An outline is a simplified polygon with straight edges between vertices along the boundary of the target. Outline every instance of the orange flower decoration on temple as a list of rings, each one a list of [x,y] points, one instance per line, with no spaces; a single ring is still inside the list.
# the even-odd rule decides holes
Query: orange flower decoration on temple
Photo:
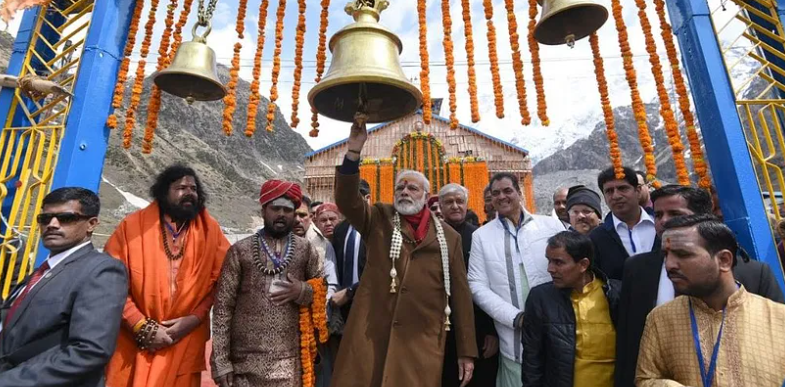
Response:
[[[600,50],[598,36],[594,32],[590,37],[590,43],[592,51],[596,77],[601,98],[601,103],[606,126],[606,135],[608,139],[612,164],[617,178],[624,179],[623,163],[617,133],[615,129],[615,120],[613,114],[613,109],[610,101],[607,80],[605,76],[604,62]]]
[[[295,60],[294,81],[292,91],[292,104],[291,127],[296,128],[301,120],[298,117],[300,91],[301,87],[301,81],[303,66],[302,62],[304,42],[304,37],[306,30],[306,19],[305,15],[306,9],[306,0],[298,0],[298,7],[299,13],[296,34]]]
[[[417,0],[417,5],[419,24],[419,50],[421,62],[420,80],[421,84],[421,90],[423,94],[423,121],[426,125],[430,124],[432,115],[431,98],[429,78],[429,58],[427,38],[426,0]]]
[[[652,34],[652,28],[646,13],[646,4],[644,0],[635,0],[639,10],[638,14],[644,35],[647,50],[660,102],[660,112],[663,119],[668,141],[671,147],[676,169],[677,178],[680,185],[690,185],[689,172],[686,165],[684,155],[684,148],[675,115],[671,107],[669,96],[665,86],[665,81],[662,70],[662,67],[654,38]]]
[[[268,132],[272,132],[274,127],[275,111],[276,107],[275,103],[278,98],[278,91],[277,86],[281,65],[281,59],[280,57],[282,49],[283,34],[286,0],[279,0],[277,12],[275,43],[275,47],[273,60],[272,79],[272,83],[270,95],[270,100],[267,111],[267,122],[266,129]]]
[[[314,371],[314,363],[316,356],[316,338],[313,332],[317,332],[319,343],[326,343],[328,336],[326,310],[326,286],[324,278],[315,278],[307,281],[313,290],[313,300],[310,306],[300,306],[299,311],[300,345],[302,373],[302,383],[303,387],[314,387],[316,379]]]
[[[483,0],[484,12],[487,25],[487,34],[489,49],[489,56],[493,85],[496,114],[497,118],[504,118],[504,99],[498,60],[497,49],[496,30],[492,20],[493,18],[493,4],[492,0]]]
[[[147,21],[145,27],[145,33],[140,52],[140,59],[138,63],[129,106],[126,112],[125,125],[123,135],[123,147],[128,150],[131,146],[133,133],[136,121],[136,115],[141,99],[141,95],[143,91],[144,71],[146,64],[146,59],[149,54],[154,25],[156,20],[156,13],[158,8],[159,0],[151,0],[150,8]]]
[[[539,50],[539,45],[534,36],[535,28],[537,23],[536,19],[538,12],[537,0],[529,0],[529,12],[528,39],[529,47],[532,59],[533,76],[537,94],[538,117],[544,126],[549,126],[549,119],[547,115],[547,106],[544,88],[544,79],[542,75]]]
[[[261,97],[259,93],[260,83],[262,55],[264,49],[266,21],[267,20],[269,0],[262,0],[260,4],[257,29],[257,46],[253,62],[254,64],[252,73],[253,79],[250,88],[250,96],[247,111],[247,118],[246,129],[244,134],[249,137],[252,136],[256,129],[256,118],[258,114],[258,107]]]
[[[661,33],[666,49],[678,97],[679,107],[685,123],[687,136],[689,141],[690,150],[694,171],[698,175],[700,188],[708,189],[711,185],[711,181],[708,175],[708,168],[705,161],[700,138],[697,132],[695,124],[695,118],[691,110],[691,104],[683,75],[681,71],[679,58],[673,38],[673,32],[665,14],[665,4],[663,0],[654,0],[655,7],[661,27]]]
[[[231,62],[230,75],[229,81],[227,85],[227,94],[224,98],[224,105],[222,127],[225,134],[230,136],[233,132],[233,119],[236,108],[236,90],[239,78],[241,52],[242,46],[241,42],[244,37],[245,23],[245,19],[247,11],[247,0],[239,0],[238,11],[236,22],[236,31],[238,35],[238,39],[233,48],[233,57]]]
[[[138,31],[141,16],[144,6],[144,0],[138,0],[135,5],[134,11],[130,23],[127,41],[124,48],[123,57],[118,72],[118,76],[114,91],[112,103],[112,108],[117,109],[121,108],[124,97],[125,85],[130,64],[130,56],[133,52],[136,40],[136,35]],[[111,113],[107,120],[107,126],[111,129],[117,128],[118,122],[115,112]]]
[[[625,71],[626,79],[631,90],[631,96],[634,115],[638,128],[639,139],[643,150],[647,181],[655,181],[657,170],[652,140],[649,133],[645,108],[641,99],[638,87],[635,69],[633,63],[633,55],[630,48],[626,25],[624,24],[622,7],[619,0],[612,0],[612,12],[618,34],[618,38]]]
[[[457,129],[459,124],[456,114],[457,108],[456,89],[456,85],[454,63],[454,45],[451,37],[452,29],[452,21],[450,15],[450,0],[442,0],[441,6],[443,19],[443,32],[444,36],[443,41],[447,71],[447,78],[449,97],[450,119],[450,129]]]
[[[461,0],[462,6],[462,14],[464,23],[465,43],[465,48],[467,56],[468,80],[469,84],[468,88],[470,100],[472,122],[476,123],[480,121],[479,105],[478,101],[474,48],[474,42],[472,30],[471,13],[471,0]]]
[[[326,41],[327,43],[326,33],[329,23],[328,19],[330,0],[321,0],[321,6],[319,36],[316,58],[316,75],[315,82],[317,83],[321,81],[325,69],[326,55]],[[309,137],[318,137],[319,130],[318,113],[314,108],[311,108],[312,117],[311,122],[312,129],[309,133]]]
[[[523,62],[521,56],[517,20],[515,14],[515,5],[514,0],[505,0],[505,5],[507,13],[509,38],[512,52],[513,68],[515,76],[515,81],[520,113],[522,118],[521,125],[529,125],[531,122],[531,117],[528,108],[527,95],[523,70]]]

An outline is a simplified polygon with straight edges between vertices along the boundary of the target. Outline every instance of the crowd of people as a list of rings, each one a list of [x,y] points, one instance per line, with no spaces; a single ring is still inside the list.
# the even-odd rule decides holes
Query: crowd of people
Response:
[[[95,193],[82,188],[59,188],[46,196],[37,219],[43,244],[51,253],[44,263],[14,289],[0,310],[0,387],[52,386],[197,387],[206,368],[205,348],[212,337],[210,372],[219,387],[311,386],[360,387],[528,387],[783,386],[785,371],[785,300],[771,269],[740,248],[732,231],[716,215],[716,201],[704,189],[670,184],[651,191],[640,174],[626,167],[621,177],[611,167],[598,175],[599,194],[585,185],[557,189],[553,217],[528,213],[516,174],[495,173],[484,192],[486,222],[482,226],[467,208],[470,191],[458,184],[447,184],[435,193],[423,173],[405,170],[396,175],[393,203],[371,203],[369,185],[359,177],[360,155],[368,135],[360,115],[347,142],[348,150],[336,176],[335,202],[313,202],[294,181],[269,180],[262,185],[259,197],[264,227],[231,246],[206,208],[207,194],[194,169],[178,164],[163,170],[150,189],[153,204],[124,218],[100,253],[91,243],[101,205]],[[326,306],[327,340],[319,343],[313,365],[301,362],[301,311],[316,304]],[[609,211],[603,216],[603,200]]]

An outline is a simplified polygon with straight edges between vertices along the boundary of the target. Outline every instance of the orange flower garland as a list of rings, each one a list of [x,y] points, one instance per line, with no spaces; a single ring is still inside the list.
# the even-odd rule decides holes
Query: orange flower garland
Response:
[[[665,14],[665,5],[663,0],[654,0],[655,7],[661,27],[661,34],[665,45],[671,68],[679,103],[680,110],[685,121],[686,131],[689,142],[694,171],[698,175],[700,188],[708,189],[711,185],[711,181],[708,175],[708,169],[705,161],[700,139],[695,126],[695,119],[691,110],[691,104],[683,76],[681,71],[679,57],[673,39],[673,32]]]
[[[393,196],[394,198],[393,187],[394,182],[393,163],[383,163],[380,168],[380,195],[379,195],[381,203],[393,203]]]
[[[236,22],[236,31],[238,35],[238,39],[233,48],[233,57],[231,62],[230,77],[227,87],[227,93],[223,101],[224,103],[222,129],[227,136],[233,134],[233,119],[236,108],[236,90],[239,78],[240,64],[242,44],[241,42],[244,37],[245,20],[247,9],[247,0],[239,0],[238,11]]]
[[[426,0],[417,0],[417,5],[419,24],[419,48],[421,63],[420,79],[421,85],[421,90],[423,94],[423,122],[427,125],[431,123],[432,111],[429,78],[429,59],[427,39]]]
[[[316,352],[316,337],[313,335],[315,330],[318,334],[318,339],[320,343],[325,343],[328,338],[328,334],[326,320],[326,287],[324,278],[316,278],[306,281],[313,289],[313,300],[310,306],[299,306],[299,313],[300,342],[302,375],[302,387],[313,387],[316,380],[314,370],[314,364]]]
[[[619,0],[612,0],[612,13],[615,21],[621,53],[623,60],[626,78],[631,91],[631,96],[634,115],[638,126],[638,132],[644,156],[644,163],[646,167],[646,181],[655,181],[657,170],[652,141],[648,128],[646,112],[638,88],[636,74],[632,59],[633,55],[630,49],[626,27],[623,20],[622,7]]]
[[[161,105],[161,95],[162,91],[155,85],[152,86],[150,102],[148,103],[147,118],[141,153],[148,154],[152,152],[153,141],[158,122],[158,116]],[[156,71],[160,71],[169,65],[169,51],[170,40],[172,33],[172,27],[174,23],[174,13],[178,5],[178,0],[170,0],[167,10],[165,21],[165,26],[159,47],[158,54],[159,53]]]
[[[264,47],[266,22],[268,13],[269,0],[262,0],[260,4],[257,29],[257,47],[254,59],[254,65],[252,73],[253,79],[250,88],[250,96],[247,111],[247,118],[246,129],[244,134],[249,137],[252,136],[256,129],[256,117],[258,113],[258,107],[261,97],[259,93],[261,70],[261,61]]]
[[[275,47],[274,51],[272,75],[272,83],[270,95],[270,100],[267,111],[267,124],[266,129],[269,133],[273,131],[273,127],[276,107],[275,102],[278,98],[278,92],[277,88],[278,78],[280,74],[281,62],[280,58],[282,47],[283,34],[286,0],[279,0],[278,8],[276,13],[277,19],[276,24]]]
[[[141,100],[141,95],[143,91],[144,71],[146,64],[146,59],[149,53],[153,30],[156,19],[156,13],[158,8],[159,0],[151,0],[150,8],[147,21],[145,27],[145,33],[140,52],[140,58],[135,75],[130,104],[126,113],[125,125],[123,135],[123,147],[128,150],[131,146],[133,131],[136,121],[136,113]]]
[[[124,97],[125,87],[125,83],[127,80],[127,75],[130,65],[130,56],[133,52],[141,16],[144,6],[144,0],[136,0],[135,7],[130,23],[127,41],[124,49],[122,62],[118,71],[118,76],[113,95],[112,108],[117,109],[121,108]],[[107,126],[111,129],[115,129],[119,123],[114,112],[108,117]]]
[[[316,83],[320,82],[325,69],[326,55],[326,33],[329,23],[328,19],[330,0],[321,0],[321,7],[319,35],[319,40],[316,57],[316,76],[315,81]],[[309,137],[318,137],[319,130],[318,113],[312,106],[311,111],[312,115],[311,122],[312,129],[309,133]]]
[[[471,4],[470,0],[461,0],[462,4],[462,14],[464,23],[465,43],[465,48],[467,55],[468,78],[469,84],[468,88],[470,99],[472,123],[476,123],[480,121],[479,105],[478,101],[474,51],[474,44],[472,31],[471,12]]]
[[[512,54],[513,66],[517,94],[519,105],[519,110],[522,118],[521,125],[529,125],[531,122],[531,117],[528,108],[527,95],[525,85],[525,81],[523,73],[523,62],[521,57],[519,41],[518,26],[515,14],[515,7],[514,0],[505,0],[505,4],[507,12],[508,26],[509,35]]]
[[[504,99],[498,62],[496,32],[492,19],[493,17],[493,4],[492,0],[483,0],[484,12],[487,25],[487,34],[489,49],[489,57],[493,84],[496,115],[499,119],[504,118]]]
[[[532,59],[533,76],[537,94],[538,116],[544,126],[549,126],[549,119],[547,115],[547,105],[545,97],[544,84],[544,80],[542,75],[539,51],[539,44],[535,39],[534,34],[537,22],[536,18],[538,13],[537,0],[529,0],[529,16],[530,18],[528,28],[528,39],[529,47]]]
[[[296,34],[295,61],[294,82],[292,90],[292,104],[291,127],[296,128],[301,120],[298,117],[300,91],[303,66],[302,61],[304,41],[304,35],[306,31],[306,20],[305,16],[306,8],[306,0],[298,0],[298,7],[299,13]]]
[[[525,174],[523,179],[525,200],[526,207],[530,213],[535,214],[537,210],[533,185],[533,177],[532,173]]]
[[[647,50],[660,102],[660,112],[663,119],[666,132],[673,156],[676,169],[677,178],[680,185],[690,185],[689,173],[687,169],[683,152],[684,148],[675,115],[671,107],[668,91],[666,90],[664,77],[662,72],[662,68],[655,41],[652,34],[652,29],[646,11],[646,4],[644,0],[635,0],[639,10],[638,14],[644,35]]]
[[[452,29],[452,23],[450,15],[450,0],[442,0],[441,6],[442,10],[444,35],[443,41],[446,65],[447,67],[447,79],[449,95],[450,121],[450,128],[454,130],[458,128],[459,123],[456,114],[457,109],[456,90],[456,85],[454,63],[453,42],[451,37]]]
[[[489,174],[486,161],[476,161],[472,162],[463,162],[464,174],[464,187],[468,189],[470,193],[469,197],[468,208],[473,210],[477,214],[480,219],[480,223],[484,221],[484,198],[482,193],[489,181]]]
[[[193,0],[185,0],[183,3],[183,8],[180,13],[178,21],[175,26],[173,34],[173,41],[170,47],[169,53],[168,64],[173,60],[177,50],[182,42],[182,30],[188,20],[188,16],[190,15]]]
[[[601,55],[597,33],[590,34],[590,43],[594,59],[595,73],[601,98],[602,108],[606,125],[606,133],[610,147],[610,156],[617,179],[624,179],[623,163],[620,148],[618,142],[618,136],[615,127],[615,120],[613,114],[613,109],[610,102],[607,80],[605,74],[603,59]]]

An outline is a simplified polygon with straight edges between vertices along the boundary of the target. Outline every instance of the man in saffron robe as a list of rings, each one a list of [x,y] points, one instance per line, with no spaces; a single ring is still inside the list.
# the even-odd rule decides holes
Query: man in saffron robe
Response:
[[[336,202],[341,212],[362,235],[367,247],[367,262],[356,293],[340,347],[331,386],[342,387],[440,387],[447,329],[455,330],[459,379],[463,387],[471,380],[477,351],[475,339],[473,305],[467,279],[459,233],[431,214],[426,206],[430,184],[423,174],[413,171],[399,171],[395,187],[394,205],[377,203],[372,206],[359,194],[359,156],[367,137],[363,116],[359,115],[348,141],[348,152],[336,177]]]
[[[262,187],[260,200],[265,227],[253,235],[238,242],[229,249],[217,287],[213,331],[213,347],[211,366],[213,377],[220,387],[299,387],[303,385],[303,369],[308,369],[308,380],[313,380],[312,368],[301,365],[300,306],[309,306],[314,302],[326,303],[326,297],[315,301],[313,289],[307,280],[322,277],[317,250],[308,240],[292,232],[295,221],[295,210],[301,206],[301,189],[296,183],[269,179]]]
[[[147,207],[130,215],[123,220],[106,244],[104,251],[126,264],[129,275],[129,293],[123,313],[123,321],[116,351],[107,368],[107,387],[198,387],[201,382],[201,371],[205,370],[205,347],[210,335],[209,313],[213,303],[214,288],[229,244],[216,220],[210,216],[205,207],[207,198],[202,185],[194,170],[184,165],[173,165],[164,170],[157,178],[150,191],[154,201]],[[144,349],[137,346],[141,342]]]

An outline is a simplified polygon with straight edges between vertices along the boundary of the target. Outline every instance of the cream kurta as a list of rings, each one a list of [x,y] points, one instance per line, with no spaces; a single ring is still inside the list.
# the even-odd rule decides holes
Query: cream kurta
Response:
[[[721,387],[781,387],[785,378],[785,306],[748,292],[742,287],[729,298],[716,369],[712,386]],[[656,387],[689,386],[702,387],[700,372],[692,335],[688,297],[680,296],[676,300],[656,308],[649,314],[641,343],[636,378],[636,387]],[[722,312],[713,310],[697,298],[691,298],[695,312],[705,364],[707,370],[722,320]]]

